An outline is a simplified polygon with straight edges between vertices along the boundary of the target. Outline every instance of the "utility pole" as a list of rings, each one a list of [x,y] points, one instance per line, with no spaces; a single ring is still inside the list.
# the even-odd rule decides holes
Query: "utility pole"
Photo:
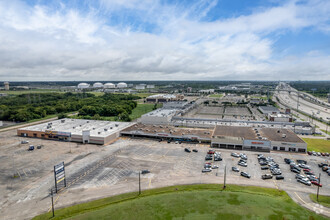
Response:
[[[297,111],[298,113],[299,103],[299,92],[297,90]]]
[[[319,194],[319,186],[318,184],[317,193],[317,201],[320,201],[318,200]],[[320,185],[320,181],[321,173],[319,173],[319,177],[318,182]]]
[[[140,170],[139,172],[139,196],[141,193],[141,187],[140,174]]]
[[[223,189],[227,188],[226,187],[226,166],[225,164],[224,173],[224,184]]]
[[[52,209],[52,214],[54,218],[54,208],[53,195],[53,189],[51,189],[51,195]]]

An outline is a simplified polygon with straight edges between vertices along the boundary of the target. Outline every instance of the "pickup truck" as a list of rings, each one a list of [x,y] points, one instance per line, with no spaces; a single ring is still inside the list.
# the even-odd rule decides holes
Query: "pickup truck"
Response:
[[[260,177],[263,179],[272,179],[273,176],[270,174],[265,174]]]

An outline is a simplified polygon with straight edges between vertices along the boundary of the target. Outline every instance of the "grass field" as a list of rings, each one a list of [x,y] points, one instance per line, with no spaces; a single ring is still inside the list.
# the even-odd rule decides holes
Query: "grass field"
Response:
[[[202,185],[184,185],[168,187],[143,191],[139,197],[136,193],[129,193],[76,205],[55,211],[55,219],[154,219],[326,219],[296,204],[285,192],[274,189],[248,186],[227,185],[226,190],[222,190],[222,185],[210,184]],[[36,217],[33,219],[51,219],[51,213],[47,213]]]
[[[154,104],[142,104],[138,103],[137,107],[134,109],[133,110],[131,114],[130,113],[130,118],[133,120],[141,117],[141,115],[142,115],[149,112],[153,110],[154,106]],[[161,104],[159,104],[158,103],[157,108],[161,107]]]
[[[316,203],[318,203],[326,207],[329,207],[330,209],[330,196],[327,196],[319,195],[319,201],[317,201],[317,197],[316,194],[310,194],[310,198]]]
[[[5,91],[1,91],[1,93],[4,93],[12,95],[31,94],[29,93],[49,93],[53,92],[62,93],[60,90],[48,89],[33,89],[29,90],[19,90],[15,91],[13,90]]]
[[[302,138],[307,144],[307,149],[308,151],[325,152],[330,152],[330,141],[328,140],[320,139],[306,138]]]
[[[328,131],[321,129],[319,129],[325,133],[328,133],[326,134],[330,135],[330,131],[328,129]],[[330,125],[329,128],[330,130]]]
[[[223,94],[211,94],[210,97],[215,98],[219,98],[223,97]]]

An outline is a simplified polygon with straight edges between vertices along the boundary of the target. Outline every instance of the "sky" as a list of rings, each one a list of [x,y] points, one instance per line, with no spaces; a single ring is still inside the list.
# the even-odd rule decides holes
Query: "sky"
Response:
[[[330,80],[330,0],[157,0],[7,0],[0,0],[0,81],[78,81],[159,80],[314,80]]]

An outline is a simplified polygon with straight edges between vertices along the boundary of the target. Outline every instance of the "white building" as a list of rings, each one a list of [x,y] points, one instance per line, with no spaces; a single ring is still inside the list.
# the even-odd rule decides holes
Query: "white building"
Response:
[[[104,88],[109,89],[111,89],[116,88],[115,84],[111,83],[105,83],[104,86]]]
[[[178,111],[177,109],[167,109],[161,108],[148,113],[141,116],[140,122],[146,124],[168,124],[170,123],[172,118]]]
[[[154,89],[155,87],[155,85],[147,85],[147,88],[150,89]]]
[[[122,82],[121,82],[117,84],[117,88],[127,88],[128,87],[126,83]]]
[[[136,85],[135,89],[136,88],[138,90],[144,90],[145,89],[145,85],[141,84],[140,85]]]
[[[5,90],[9,90],[9,82],[4,82],[4,84]]]
[[[269,121],[280,122],[292,122],[292,117],[290,115],[286,114],[268,114],[268,117]]]
[[[271,106],[259,106],[258,108],[262,113],[266,115],[271,114],[279,114],[280,112],[280,110],[275,107]]]
[[[0,127],[3,126],[3,122],[1,120],[0,123]]]
[[[103,84],[99,82],[97,82],[93,84],[93,87],[96,88],[103,88]]]
[[[86,83],[79,83],[77,87],[80,89],[90,88],[89,87],[90,85]]]

